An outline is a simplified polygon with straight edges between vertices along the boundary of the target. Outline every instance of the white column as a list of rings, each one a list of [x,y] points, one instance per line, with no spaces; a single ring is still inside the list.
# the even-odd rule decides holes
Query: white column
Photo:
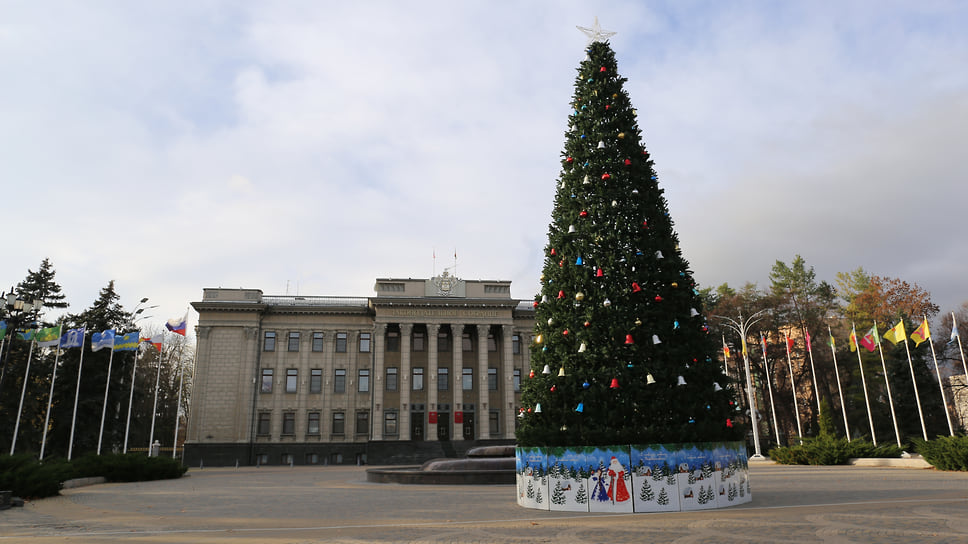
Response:
[[[514,403],[515,397],[513,379],[514,362],[513,357],[513,325],[502,325],[502,341],[503,345],[501,367],[499,371],[498,386],[503,393],[503,400],[499,420],[501,426],[500,430],[502,438],[514,438]]]
[[[489,409],[488,405],[489,391],[487,380],[488,372],[488,339],[489,325],[477,325],[478,349],[478,373],[480,377],[478,380],[478,398],[477,413],[484,424],[478,426],[478,432],[477,436],[481,439],[486,439],[490,438],[489,432],[488,419]]]
[[[400,324],[401,331],[400,346],[401,351],[400,366],[398,374],[397,385],[399,393],[400,403],[398,415],[398,432],[399,440],[410,440],[410,396],[411,386],[410,382],[411,362],[411,341],[413,326],[412,324]]]
[[[451,324],[454,340],[452,344],[452,353],[454,381],[453,396],[453,406],[452,413],[463,411],[463,361],[462,355],[463,351],[462,347],[463,324]],[[463,423],[458,423],[454,422],[452,427],[453,431],[451,436],[453,440],[458,440],[463,439]]]
[[[371,432],[371,440],[378,441],[383,439],[383,420],[382,413],[385,408],[383,394],[384,389],[383,382],[385,347],[385,338],[387,326],[385,323],[376,323],[373,329],[371,341],[371,348],[374,354],[370,380],[370,395],[372,395]]]
[[[428,363],[427,374],[425,377],[425,384],[427,388],[427,395],[428,403],[427,412],[435,412],[439,414],[437,406],[438,394],[437,388],[438,346],[438,334],[440,325],[435,323],[428,323],[427,327],[428,331],[427,339],[428,345]],[[429,441],[434,441],[438,440],[437,433],[437,424],[429,423],[429,418],[425,432],[425,439]]]

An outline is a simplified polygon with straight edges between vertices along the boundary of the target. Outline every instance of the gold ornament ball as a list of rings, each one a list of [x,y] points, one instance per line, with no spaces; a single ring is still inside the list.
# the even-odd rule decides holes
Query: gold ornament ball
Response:
[[[642,321],[641,320],[637,318],[635,322],[636,327],[637,326],[641,326],[642,325]]]
[[[581,301],[584,299],[584,295],[582,292],[578,292],[575,296],[576,300]]]
[[[620,132],[618,135],[619,140],[620,139],[624,139],[625,135],[625,133],[624,132]]]

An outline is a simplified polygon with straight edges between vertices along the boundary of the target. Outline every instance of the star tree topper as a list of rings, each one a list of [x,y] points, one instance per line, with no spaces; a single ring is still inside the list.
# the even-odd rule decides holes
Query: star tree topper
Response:
[[[589,45],[595,42],[604,42],[610,37],[616,34],[617,32],[603,30],[600,25],[596,15],[593,28],[588,28],[580,26],[575,26],[588,37],[588,45]]]

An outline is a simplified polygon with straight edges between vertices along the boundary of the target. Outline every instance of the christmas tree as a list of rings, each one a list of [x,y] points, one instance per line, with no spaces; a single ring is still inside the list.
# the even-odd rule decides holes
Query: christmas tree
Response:
[[[560,505],[565,503],[565,494],[559,482],[556,481],[555,487],[550,501],[554,504]]]
[[[713,356],[719,349],[708,335],[700,298],[687,262],[683,257],[651,156],[642,143],[641,131],[609,43],[594,40],[587,48],[588,56],[579,66],[543,266],[540,291],[535,300],[536,327],[530,378],[523,385],[522,403],[525,408],[516,438],[521,446],[575,446],[736,440],[743,432],[726,425],[733,393]]]

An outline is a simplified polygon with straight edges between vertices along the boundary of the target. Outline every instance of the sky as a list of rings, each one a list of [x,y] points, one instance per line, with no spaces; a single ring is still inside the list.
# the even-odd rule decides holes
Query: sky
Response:
[[[958,232],[968,200],[968,31],[968,4],[957,1],[640,1],[338,2],[324,1],[19,2],[0,0],[0,174],[5,235],[0,252],[0,286],[8,290],[49,257],[73,313],[87,309],[111,279],[129,311],[145,296],[150,298],[147,323],[181,316],[207,287],[256,288],[268,295],[372,296],[376,278],[427,278],[448,268],[463,279],[511,280],[513,298],[530,299],[537,291],[576,72],[587,39],[575,26],[600,26],[616,33],[610,40],[679,236],[681,248],[701,286],[756,284],[766,289],[772,264],[801,255],[822,281],[854,269],[915,283],[928,291],[944,313],[968,301],[968,238]]]

